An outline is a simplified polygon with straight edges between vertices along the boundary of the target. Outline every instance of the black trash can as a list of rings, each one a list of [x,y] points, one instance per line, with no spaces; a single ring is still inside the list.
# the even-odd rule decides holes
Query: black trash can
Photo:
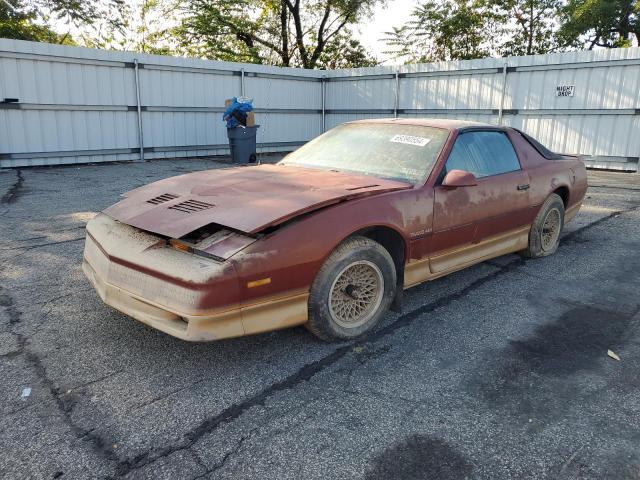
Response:
[[[227,130],[230,148],[230,154],[232,162],[240,164],[254,163],[257,159],[256,150],[256,135],[259,125],[248,127],[244,127],[228,128]]]

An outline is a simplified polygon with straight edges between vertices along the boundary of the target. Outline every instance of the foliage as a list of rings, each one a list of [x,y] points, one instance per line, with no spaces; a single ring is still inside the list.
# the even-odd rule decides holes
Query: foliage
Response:
[[[528,55],[549,53],[559,49],[556,38],[557,24],[557,18],[561,5],[560,0],[489,0],[497,21],[503,26],[499,29],[503,42],[498,49],[498,53],[503,56],[516,55]]]
[[[32,7],[27,6],[15,0],[6,2],[0,1],[0,38],[10,38],[22,40],[36,41],[52,43],[71,43],[71,39],[67,36],[61,35],[52,30],[48,26],[37,23],[38,17],[38,11]]]
[[[423,62],[443,60],[472,59],[490,56],[492,49],[492,37],[491,27],[496,16],[487,4],[478,0],[426,0],[414,10],[411,20],[401,27],[395,27],[387,33],[386,42],[391,49],[389,52],[413,62]]]
[[[586,43],[588,48],[601,47],[611,48],[631,46],[634,37],[636,44],[640,44],[640,0],[569,0],[567,4],[562,11],[562,25],[559,32],[560,42],[569,47],[581,47]]]
[[[427,0],[414,10],[412,19],[402,27],[397,27],[387,34],[386,41],[396,55],[411,61],[429,61],[482,58],[489,56],[526,55],[551,52],[556,49],[555,33],[556,25],[555,20],[560,4],[559,0]]]
[[[376,65],[377,61],[353,34],[354,28],[370,17],[374,5],[384,4],[384,0],[0,0],[0,37],[57,43],[77,44],[98,48],[124,49],[159,54],[176,54],[222,60],[285,66],[333,69]],[[387,54],[412,62],[469,59],[497,56],[538,54],[577,48],[624,47],[640,43],[640,0],[421,0],[406,25],[392,27],[386,34]]]
[[[344,32],[336,36],[335,41],[329,43],[325,48],[319,58],[316,67],[322,69],[341,69],[363,67],[370,67],[378,65],[378,60],[374,57],[370,55],[360,41],[354,38],[349,30],[345,30]]]
[[[131,17],[131,8],[126,0],[53,0],[54,5],[50,6],[52,14],[56,19],[57,23],[63,22],[79,43],[87,47],[108,49],[122,47]],[[46,0],[39,0],[49,4],[53,2]]]
[[[370,14],[372,7],[381,0],[194,0],[184,4],[184,21],[176,32],[181,41],[181,48],[188,54],[217,59],[309,68],[315,68],[333,63],[340,63],[340,46],[346,46],[352,62],[361,60],[367,62],[371,61],[358,42],[354,43],[346,39],[347,29]],[[333,52],[333,58],[328,57],[329,52]]]
[[[122,30],[128,15],[128,8],[124,0],[0,0],[0,37],[57,43],[75,43],[72,33],[77,31],[80,43],[87,43],[93,46],[106,46],[114,32]],[[82,42],[85,38],[89,42]]]
[[[171,31],[170,29],[166,27],[168,18],[175,14],[175,6],[162,0],[142,0],[139,11],[137,24],[134,29],[134,40],[133,44],[129,46],[131,50],[154,54],[163,54],[167,55],[173,53]]]

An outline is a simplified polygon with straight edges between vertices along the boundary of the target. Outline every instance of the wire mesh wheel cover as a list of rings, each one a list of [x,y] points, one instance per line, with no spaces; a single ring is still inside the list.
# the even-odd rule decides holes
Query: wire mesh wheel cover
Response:
[[[548,251],[553,247],[559,237],[560,229],[560,211],[556,208],[552,208],[547,214],[543,223],[543,227],[541,233],[541,245],[543,250]]]
[[[384,279],[381,271],[378,266],[371,262],[363,260],[351,263],[339,272],[332,284],[329,296],[329,311],[334,322],[344,328],[356,328],[368,322],[378,310],[384,294]]]

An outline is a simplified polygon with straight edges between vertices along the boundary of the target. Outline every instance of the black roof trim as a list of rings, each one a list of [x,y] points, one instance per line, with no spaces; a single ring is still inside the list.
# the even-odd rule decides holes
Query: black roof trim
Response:
[[[475,125],[463,126],[456,129],[461,133],[465,132],[474,131],[493,131],[506,132],[508,127],[492,125],[486,124],[488,125]]]

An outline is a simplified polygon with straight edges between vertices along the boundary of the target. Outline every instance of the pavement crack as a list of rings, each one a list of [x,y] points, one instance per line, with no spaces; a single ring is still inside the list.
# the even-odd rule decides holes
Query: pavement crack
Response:
[[[86,238],[83,236],[78,238],[58,241],[53,242],[49,242],[32,245],[27,246],[15,247],[2,248],[0,251],[11,251],[20,250],[25,251],[37,248],[74,242],[83,240]]]
[[[284,379],[271,385],[240,403],[234,404],[227,408],[217,415],[206,419],[185,434],[183,440],[174,444],[158,449],[154,449],[130,459],[121,462],[118,469],[118,474],[123,477],[134,470],[141,468],[178,451],[190,449],[200,438],[213,431],[222,424],[234,421],[244,414],[248,410],[256,406],[264,406],[267,399],[280,392],[291,389],[304,382],[333,365],[353,350],[354,343],[349,343],[338,348],[331,353],[315,361],[305,365],[297,371]],[[426,313],[443,307],[465,296],[475,289],[493,280],[500,275],[511,271],[525,263],[525,259],[517,259],[507,264],[500,269],[473,282],[461,290],[418,308],[398,317],[396,321],[386,327],[375,332],[357,343],[360,345],[373,343],[406,326],[416,318]]]
[[[24,352],[20,349],[16,350],[10,351],[6,353],[0,354],[0,358],[11,359],[19,356]]]
[[[165,447],[148,451],[128,460],[120,462],[117,473],[122,476],[152,463],[177,451],[189,449],[203,436],[214,431],[222,424],[236,420],[252,407],[263,406],[268,398],[282,391],[292,389],[333,365],[352,351],[354,345],[370,345],[409,325],[416,319],[426,314],[445,307],[489,283],[503,275],[513,272],[531,260],[522,257],[518,257],[498,267],[494,271],[473,281],[459,290],[401,315],[392,323],[373,332],[362,340],[341,346],[326,356],[305,365],[297,371],[284,379],[271,385],[241,402],[232,405],[216,415],[206,419],[185,434],[183,440]],[[569,241],[584,232],[617,216],[640,208],[637,206],[630,209],[616,211],[606,216],[565,235],[564,239]]]
[[[72,415],[75,402],[70,401],[65,396],[61,394],[55,383],[48,375],[45,367],[40,357],[35,353],[28,349],[28,340],[19,334],[18,339],[24,350],[25,358],[44,385],[48,390],[53,398],[58,409],[62,415],[63,421],[77,438],[87,440],[89,444],[93,447],[92,450],[101,457],[113,462],[118,460],[111,447],[112,442],[109,442],[99,435],[76,424]]]
[[[237,455],[241,450],[245,442],[251,438],[258,430],[258,428],[253,428],[255,429],[250,430],[248,434],[242,435],[233,448],[226,453],[219,462],[218,462],[211,468],[206,471],[202,474],[194,478],[194,480],[204,477],[219,470],[225,466],[229,459]]]
[[[74,403],[61,394],[53,379],[50,378],[40,356],[29,348],[29,337],[17,332],[11,332],[16,338],[18,348],[9,354],[13,356],[22,355],[27,363],[52,397],[64,423],[78,439],[86,439],[92,447],[93,451],[101,457],[113,462],[118,460],[111,448],[111,444],[99,435],[76,424],[72,416]],[[0,306],[4,307],[9,317],[9,324],[15,324],[21,321],[21,312],[15,308],[15,302],[10,293],[0,285]]]
[[[92,380],[87,381],[87,382],[70,387],[64,395],[67,395],[77,390],[83,389],[87,387],[111,378],[125,372],[122,368],[121,370],[114,371]]]
[[[368,336],[355,342],[340,345],[326,355],[302,366],[282,380],[272,383],[256,393],[203,420],[184,433],[181,439],[166,446],[152,448],[130,459],[120,459],[114,453],[111,442],[99,433],[99,428],[85,428],[75,422],[73,416],[74,403],[73,398],[60,392],[53,379],[48,376],[44,363],[39,355],[29,349],[29,339],[23,335],[16,333],[19,349],[9,355],[18,355],[23,354],[30,365],[51,394],[64,421],[76,437],[86,441],[100,457],[109,461],[115,466],[117,476],[123,476],[151,464],[176,452],[190,450],[203,437],[213,432],[222,425],[234,422],[254,407],[264,407],[268,399],[281,392],[293,389],[309,381],[316,375],[328,369],[353,352],[354,345],[371,345],[407,326],[425,314],[448,306],[452,303],[463,298],[501,276],[514,272],[530,260],[517,257],[501,266],[494,265],[494,271],[472,281],[463,288],[400,315],[391,323],[373,332]],[[625,210],[619,210],[566,234],[563,239],[569,243],[584,232],[622,214],[637,210],[640,206]],[[12,297],[0,285],[0,306],[4,306],[9,315],[9,324],[21,322],[21,313],[16,307]],[[241,438],[229,452],[210,470],[205,475],[224,467],[231,458],[241,452],[243,445],[252,435],[253,431]],[[82,238],[57,242],[26,247],[30,248],[82,240]],[[389,349],[374,350],[374,356],[384,356]],[[11,202],[15,201],[16,193],[13,193]],[[158,401],[157,397],[148,404]],[[19,185],[15,191],[21,190]]]
[[[558,475],[558,479],[563,477],[565,472],[570,465],[575,459],[581,451],[585,446],[585,444],[583,444],[578,448],[576,449],[568,459],[564,462]]]
[[[16,180],[9,189],[2,197],[0,200],[0,204],[9,204],[14,203],[18,199],[22,192],[21,192],[23,187],[24,179],[21,169],[16,169]]]
[[[0,307],[4,307],[9,319],[9,325],[14,325],[21,322],[21,318],[22,312],[18,309],[14,300],[10,293],[4,288],[0,285]]]
[[[183,440],[179,442],[160,449],[155,449],[139,455],[131,459],[120,462],[118,470],[118,476],[124,476],[133,471],[141,468],[178,451],[190,449],[200,438],[216,429],[220,425],[235,420],[251,408],[264,405],[267,399],[279,392],[288,390],[310,379],[316,374],[336,362],[351,350],[351,346],[347,345],[339,348],[323,358],[307,364],[291,375],[282,380],[271,385],[254,395],[246,399],[242,402],[231,405],[218,414],[206,419],[185,434]]]
[[[12,242],[14,243],[25,242],[37,240],[42,240],[47,238],[47,236],[45,235],[41,235],[39,236],[28,237],[13,239]]]
[[[305,365],[297,371],[284,379],[271,385],[240,403],[234,404],[227,408],[217,415],[206,419],[185,434],[183,440],[163,448],[150,450],[131,459],[120,462],[117,475],[124,476],[133,471],[146,466],[177,451],[188,450],[203,436],[213,431],[222,424],[234,421],[240,417],[248,410],[256,406],[264,406],[267,399],[280,392],[291,389],[304,382],[333,365],[353,350],[353,344],[364,345],[371,344],[410,324],[413,320],[424,314],[441,308],[467,295],[474,290],[493,280],[503,274],[513,271],[525,263],[526,259],[516,259],[503,266],[499,269],[471,283],[462,289],[449,295],[399,316],[396,321],[386,327],[374,332],[364,339],[356,342],[343,345],[324,357]]]
[[[71,227],[58,229],[42,228],[34,228],[33,231],[36,232],[42,232],[40,231],[46,232],[50,234],[53,233],[57,233],[69,231],[73,230],[84,229],[86,228],[86,223],[81,225]],[[45,238],[47,237],[42,237]]]
[[[190,453],[196,464],[205,472],[208,468],[204,461],[199,454],[195,451],[191,450]],[[194,479],[199,477],[197,475],[195,478]]]
[[[207,378],[203,378],[191,383],[190,383],[179,388],[171,390],[148,401],[142,403],[136,406],[135,409],[138,410],[142,408],[145,408],[151,405],[167,398],[183,391],[191,388],[209,379]]]

